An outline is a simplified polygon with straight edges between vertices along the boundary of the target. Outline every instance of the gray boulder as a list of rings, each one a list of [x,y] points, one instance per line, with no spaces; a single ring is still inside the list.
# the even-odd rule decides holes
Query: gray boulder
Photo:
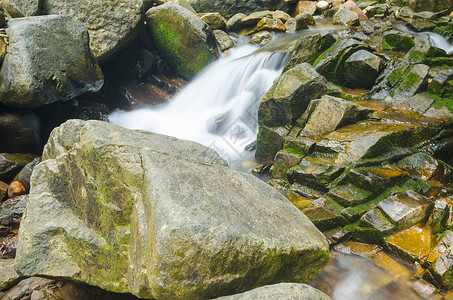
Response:
[[[33,17],[11,19],[6,30],[9,37],[9,50],[4,60],[0,73],[0,103],[7,106],[25,108],[37,107],[55,102],[60,100],[65,101],[87,92],[94,92],[99,90],[104,82],[102,72],[95,59],[91,56],[87,31],[83,24],[66,16],[39,16]]]
[[[144,298],[167,299],[205,299],[238,292],[273,283],[288,281],[305,283],[311,280],[328,261],[328,247],[326,239],[302,213],[277,191],[252,175],[231,170],[213,150],[191,142],[147,132],[129,130],[101,121],[70,120],[53,131],[43,152],[43,162],[36,166],[32,176],[32,187],[26,213],[21,225],[15,268],[20,275],[64,278],[98,286],[106,290],[132,294]]]
[[[316,289],[310,286],[305,284],[289,283],[281,283],[257,288],[247,292],[230,296],[220,297],[215,300],[253,300],[257,299],[268,300],[279,300],[283,299],[304,300],[310,299],[311,300],[327,300],[331,299],[327,295]]]
[[[170,2],[150,9],[146,14],[147,23],[149,27],[152,37],[161,56],[181,75],[186,78],[190,78],[202,69],[206,65],[210,62],[215,59],[214,50],[216,47],[216,42],[211,27],[188,10],[173,3]]]
[[[291,6],[283,0],[272,0],[268,1],[256,0],[225,0],[221,1],[203,0],[188,0],[188,1],[198,13],[207,12],[218,12],[227,17],[231,16],[237,13],[242,13],[249,14],[256,11],[269,10],[281,10],[285,12],[288,12]]]
[[[41,10],[42,0],[2,0],[1,5],[7,12],[11,17],[16,18],[22,17],[35,16],[39,15]]]
[[[384,61],[378,56],[368,51],[362,49],[352,54],[345,62],[345,85],[354,88],[360,88],[371,89],[379,75],[384,65]]]
[[[102,63],[109,59],[113,54],[133,40],[138,33],[143,23],[143,0],[104,0],[100,1],[82,0],[67,0],[63,1],[57,0],[42,0],[42,14],[53,14],[68,15],[84,24],[88,30],[90,38],[90,47],[95,58]]]

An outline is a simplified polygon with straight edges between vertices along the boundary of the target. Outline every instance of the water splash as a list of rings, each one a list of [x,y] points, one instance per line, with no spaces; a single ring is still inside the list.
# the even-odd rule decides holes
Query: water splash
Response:
[[[244,170],[248,168],[243,161],[253,160],[253,152],[243,150],[255,141],[258,129],[257,120],[257,112],[260,101],[273,82],[280,74],[289,54],[282,52],[271,52],[257,51],[259,48],[249,45],[243,45],[231,50],[230,55],[215,62],[208,66],[168,103],[150,108],[144,108],[128,112],[124,111],[118,111],[113,113],[108,117],[111,122],[127,128],[151,131],[197,142],[214,149],[229,163],[230,167]]]

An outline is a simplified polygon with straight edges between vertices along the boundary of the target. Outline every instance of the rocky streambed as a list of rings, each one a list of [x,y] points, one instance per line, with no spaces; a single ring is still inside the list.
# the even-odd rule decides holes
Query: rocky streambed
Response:
[[[0,5],[0,199],[0,288],[3,299],[246,299],[386,299],[415,298],[450,299],[453,288],[453,127],[452,1],[233,1],[176,0],[172,1],[54,1],[48,0],[16,1],[3,0]],[[106,122],[110,113],[118,109],[129,110],[166,103],[205,67],[244,39],[260,48],[282,34],[291,36],[285,46],[262,47],[263,51],[286,51],[291,54],[281,74],[259,102],[256,146],[248,144],[245,151],[253,152],[261,166],[254,171],[268,174],[268,184],[252,175],[230,169],[215,151],[196,143],[143,131],[132,131]],[[216,126],[220,129],[227,116],[217,117]]]

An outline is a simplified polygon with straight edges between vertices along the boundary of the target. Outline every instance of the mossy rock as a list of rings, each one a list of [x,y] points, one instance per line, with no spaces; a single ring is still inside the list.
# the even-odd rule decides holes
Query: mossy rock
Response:
[[[133,294],[141,298],[154,299],[208,299],[236,293],[275,282],[309,282],[328,262],[328,244],[321,232],[293,205],[279,192],[252,175],[232,170],[213,150],[195,143],[144,131],[132,131],[106,122],[70,120],[53,131],[43,153],[43,161],[34,169],[26,217],[21,222],[15,266],[19,275],[30,276],[38,275],[81,282],[115,292]]]
[[[390,31],[383,34],[383,46],[387,49],[397,51],[401,51],[406,52],[410,50],[415,44],[414,38],[409,34],[408,33],[404,33],[397,31]]]
[[[216,42],[211,28],[194,14],[186,9],[171,2],[165,3],[167,4],[152,8],[146,13],[147,22],[152,37],[161,56],[171,65],[174,70],[187,79],[192,77],[202,69],[202,68],[215,59],[214,50],[216,46]]]

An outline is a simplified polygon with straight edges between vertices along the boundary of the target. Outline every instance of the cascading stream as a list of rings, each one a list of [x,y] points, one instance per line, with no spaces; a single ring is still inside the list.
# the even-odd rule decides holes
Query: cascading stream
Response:
[[[138,109],[130,112],[120,111],[112,113],[109,117],[111,122],[127,128],[145,130],[198,142],[215,150],[228,162],[231,168],[246,170],[245,161],[255,160],[253,152],[244,150],[256,140],[258,128],[257,121],[257,112],[260,101],[275,79],[280,75],[288,57],[288,53],[258,51],[257,47],[246,44],[232,49],[228,57],[222,58],[208,66],[168,103],[156,107]]]

